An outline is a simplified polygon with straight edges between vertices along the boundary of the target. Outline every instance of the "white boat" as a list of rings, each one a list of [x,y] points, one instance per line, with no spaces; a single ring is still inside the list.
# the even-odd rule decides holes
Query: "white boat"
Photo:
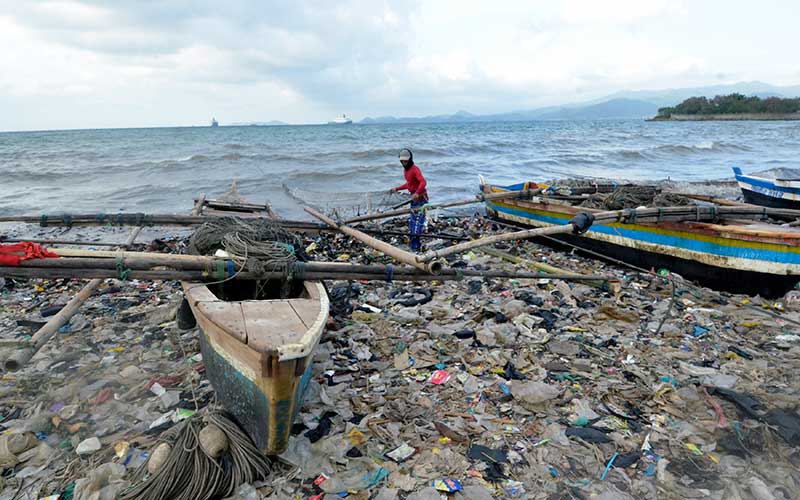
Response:
[[[341,117],[338,117],[333,120],[328,122],[328,124],[335,125],[341,125],[352,124],[352,119],[343,114]]]

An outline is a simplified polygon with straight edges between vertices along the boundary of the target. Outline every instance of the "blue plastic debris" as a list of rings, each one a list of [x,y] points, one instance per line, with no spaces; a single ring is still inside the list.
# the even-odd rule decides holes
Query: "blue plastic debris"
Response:
[[[618,456],[618,452],[615,452],[607,464],[600,478],[601,481],[605,480],[605,479],[607,475],[611,469],[615,460],[616,460]]]

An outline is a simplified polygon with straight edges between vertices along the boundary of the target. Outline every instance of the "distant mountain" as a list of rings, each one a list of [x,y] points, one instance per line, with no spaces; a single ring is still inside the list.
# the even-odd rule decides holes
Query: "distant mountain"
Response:
[[[656,112],[659,106],[651,102],[631,99],[618,98],[595,104],[587,105],[577,105],[551,106],[543,108],[488,115],[478,115],[462,111],[449,115],[439,115],[420,117],[404,117],[400,118],[390,116],[364,119],[358,122],[362,124],[423,123],[487,122],[504,121],[555,120],[563,119],[568,120],[599,119],[640,118],[652,117]]]
[[[485,115],[478,115],[463,111],[448,115],[437,115],[421,117],[399,117],[387,116],[372,118],[365,118],[358,123],[365,124],[424,123],[485,122],[504,121],[561,120],[636,119],[653,117],[659,108],[676,105],[690,97],[699,96],[713,97],[717,95],[727,95],[735,92],[762,97],[791,97],[800,96],[800,85],[790,86],[776,86],[762,82],[755,81],[731,84],[679,89],[621,91],[592,101]]]
[[[655,103],[660,107],[676,105],[688,98],[698,96],[713,97],[717,95],[728,95],[734,93],[739,93],[747,95],[756,95],[760,97],[769,96],[800,97],[800,85],[790,86],[777,86],[757,81],[730,84],[678,89],[645,90],[635,91],[625,90],[609,95],[597,101],[619,98],[637,99]]]
[[[655,103],[636,99],[618,98],[596,104],[573,108],[564,108],[542,114],[537,117],[542,120],[557,119],[584,120],[611,119],[646,118],[652,117],[657,111],[658,107]]]
[[[229,124],[232,126],[274,126],[289,125],[288,123],[276,120],[273,120],[265,122],[242,122]]]

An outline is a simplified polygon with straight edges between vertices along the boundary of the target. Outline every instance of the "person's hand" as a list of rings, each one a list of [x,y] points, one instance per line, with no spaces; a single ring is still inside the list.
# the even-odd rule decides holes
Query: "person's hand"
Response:
[[[389,194],[395,193],[397,190],[397,189],[393,187],[394,188],[390,188],[388,191]]]
[[[412,196],[412,201],[420,201],[420,195],[416,193],[415,192]]]

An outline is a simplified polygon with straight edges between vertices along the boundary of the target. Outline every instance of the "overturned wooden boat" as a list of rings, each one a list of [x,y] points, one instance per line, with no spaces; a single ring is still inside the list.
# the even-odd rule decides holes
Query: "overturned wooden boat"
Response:
[[[762,206],[781,208],[800,209],[800,179],[772,179],[743,174],[742,170],[737,167],[732,167],[737,182],[742,192],[745,202]]]
[[[182,282],[185,297],[201,330],[200,343],[207,376],[215,390],[219,400],[249,435],[260,450],[267,455],[278,455],[286,449],[293,421],[300,408],[311,377],[313,352],[319,341],[328,318],[329,304],[325,289],[321,281],[280,280],[240,281],[233,280],[215,284]],[[248,204],[227,203],[227,212],[246,213]],[[263,209],[256,208],[248,212],[254,215],[267,215]],[[218,210],[218,206],[203,205],[204,209]]]
[[[568,234],[553,236],[541,241],[547,243],[556,240],[594,252],[598,256],[620,260],[647,269],[664,268],[713,288],[735,292],[772,297],[783,295],[800,282],[800,229],[759,221],[675,222],[662,221],[595,224],[583,235]],[[488,215],[498,220],[529,227],[567,224],[577,213],[600,211],[577,206],[577,200],[540,196],[485,201]],[[485,193],[526,190],[551,187],[544,184],[527,182],[511,185],[499,186],[484,183],[481,190]]]

